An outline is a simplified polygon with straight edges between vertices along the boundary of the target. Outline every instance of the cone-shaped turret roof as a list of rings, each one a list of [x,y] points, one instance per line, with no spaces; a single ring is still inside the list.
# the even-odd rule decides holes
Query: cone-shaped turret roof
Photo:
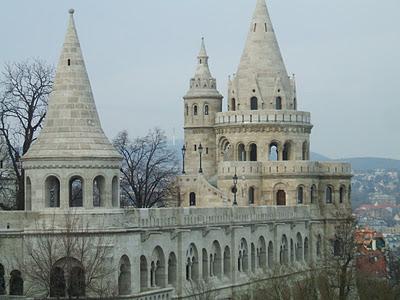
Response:
[[[59,62],[57,67],[55,80],[53,90],[49,100],[47,115],[44,124],[44,126],[37,140],[25,156],[24,159],[46,158],[111,158],[120,159],[120,156],[103,132],[95,104],[91,87],[85,65],[73,17],[74,10],[71,9],[68,27]]]
[[[212,77],[208,63],[209,57],[207,53],[205,45],[204,38],[202,38],[200,51],[198,57],[198,63],[196,69],[195,75],[190,82],[190,88],[188,92],[184,98],[197,97],[205,97],[222,98],[222,96],[217,90],[216,79]]]

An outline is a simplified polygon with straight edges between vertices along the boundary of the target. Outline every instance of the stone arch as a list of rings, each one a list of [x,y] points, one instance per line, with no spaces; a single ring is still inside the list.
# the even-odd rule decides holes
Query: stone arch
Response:
[[[45,199],[46,207],[60,207],[60,181],[56,176],[52,175],[46,178],[44,186],[45,186]]]
[[[31,182],[30,177],[27,176],[26,179],[26,184],[25,182],[26,187],[25,191],[25,200],[26,198],[25,204],[25,208],[28,212],[29,211],[32,209],[32,186]]]
[[[189,195],[189,206],[196,206],[196,193],[192,192]]]
[[[308,263],[309,261],[309,244],[308,237],[305,237],[304,242],[304,261]]]
[[[119,207],[119,180],[118,176],[114,176],[112,180],[112,206],[115,207]]]
[[[254,243],[251,243],[251,272],[255,273],[256,267],[256,255],[255,251],[256,252]]]
[[[297,204],[302,204],[300,205],[304,204],[304,187],[303,185],[299,185],[297,188]]]
[[[268,147],[269,151],[268,152],[268,160],[271,161],[277,161],[279,160],[280,152],[280,143],[277,141],[271,141]]]
[[[315,184],[314,183],[311,187],[310,192],[310,202],[312,203],[316,203],[317,201],[317,188]]]
[[[21,296],[23,295],[24,287],[24,281],[22,277],[22,273],[18,270],[14,270],[10,273],[9,290],[9,294],[12,295],[16,295]]]
[[[204,247],[202,250],[202,276],[203,280],[207,280],[209,275],[210,275],[209,273],[211,273],[211,269],[210,272],[209,271],[208,266],[209,268],[209,261],[207,251]],[[212,253],[211,255],[211,260],[212,258]]]
[[[191,243],[186,253],[186,279],[190,281],[198,281],[199,277],[199,273],[198,264],[199,258],[197,248],[194,243]]]
[[[166,286],[165,279],[165,257],[164,252],[160,246],[157,246],[153,251],[151,258],[151,268],[150,272],[151,276],[151,286],[154,287],[158,287],[163,288]]]
[[[145,291],[148,287],[148,265],[146,257],[143,254],[140,258],[140,291]]]
[[[248,271],[248,249],[247,242],[245,238],[242,238],[240,241],[239,247],[238,264],[238,271],[247,273]]]
[[[331,185],[327,185],[329,186],[326,186],[325,193],[325,200],[327,204],[329,204],[333,203],[333,191],[334,191],[332,186]]]
[[[303,261],[303,241],[301,233],[298,232],[296,236],[296,244],[295,249],[296,257],[296,261],[299,262]]]
[[[274,264],[274,251],[273,242],[271,241],[269,241],[268,248],[268,267],[269,269],[273,268]]]
[[[131,264],[129,259],[127,255],[123,255],[120,260],[119,264],[119,268],[118,287],[119,295],[129,295],[131,292]]]
[[[230,110],[232,111],[236,111],[236,100],[237,99],[233,98],[231,100]]]
[[[232,161],[234,157],[232,154],[232,149],[231,145],[229,141],[226,137],[221,137],[219,142],[220,160],[223,161]]]
[[[4,267],[0,262],[0,295],[4,295],[6,294],[5,277],[5,271]]]
[[[229,279],[231,276],[231,259],[230,250],[229,246],[226,246],[224,250],[224,256],[223,261],[224,265],[223,270],[224,268],[224,276],[228,277]]]
[[[51,271],[50,294],[59,297],[81,297],[86,295],[86,283],[85,272],[82,263],[78,260],[74,258],[70,257],[64,257],[56,262],[53,266]]]
[[[177,279],[177,260],[176,256],[174,252],[171,252],[169,256],[168,263],[168,284],[176,287]]]
[[[210,262],[210,272],[212,275],[213,276],[217,276],[218,278],[222,278],[222,267],[221,248],[219,242],[216,240],[215,240],[212,245],[211,253],[212,255],[212,262]]]
[[[293,143],[291,141],[287,141],[284,143],[282,155],[284,161],[288,161],[293,159]]]
[[[266,268],[266,244],[265,240],[263,236],[260,236],[258,241],[257,248],[257,268],[265,270]]]
[[[69,183],[69,206],[72,207],[83,207],[84,201],[84,181],[82,177],[78,176],[74,176],[70,178]]]
[[[254,162],[257,161],[257,145],[255,143],[251,143],[249,146],[249,160]]]
[[[339,195],[339,199],[341,204],[344,203],[346,195],[346,187],[343,185],[340,186]]]
[[[282,97],[279,96],[275,98],[275,109],[278,110],[282,110]]]
[[[250,100],[250,110],[258,110],[258,98],[256,97],[252,97]]]
[[[250,187],[248,191],[248,201],[249,205],[254,205],[255,203],[255,187]]]
[[[104,207],[105,205],[105,180],[104,176],[100,175],[98,176],[96,176],[93,181],[93,207]]]
[[[302,160],[308,160],[310,159],[309,154],[309,149],[308,142],[306,141],[304,141],[302,145]]]
[[[280,264],[283,265],[288,265],[289,259],[289,253],[288,240],[285,234],[283,234],[281,239],[280,254]]]
[[[246,154],[245,145],[243,143],[239,143],[239,145],[237,147],[238,161],[246,161]]]

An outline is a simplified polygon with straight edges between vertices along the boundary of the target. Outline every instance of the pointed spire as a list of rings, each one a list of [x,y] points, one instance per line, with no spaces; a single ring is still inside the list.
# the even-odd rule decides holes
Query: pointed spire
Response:
[[[205,45],[204,37],[202,37],[201,47],[200,52],[198,58],[208,58],[208,57]]]
[[[198,57],[198,64],[195,75],[196,78],[212,78],[212,76],[209,68],[208,61],[209,57],[208,57],[205,45],[204,37],[203,36],[201,44],[201,48]]]
[[[27,159],[35,157],[104,157],[120,158],[120,157],[103,132],[97,111],[90,83],[80,45],[73,16],[75,10],[69,9],[69,22],[57,69],[52,93],[49,100],[48,109],[43,129],[39,136],[37,141],[26,155]]]

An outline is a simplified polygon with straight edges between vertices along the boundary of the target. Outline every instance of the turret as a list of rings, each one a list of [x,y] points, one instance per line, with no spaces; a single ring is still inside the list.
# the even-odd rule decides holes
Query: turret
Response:
[[[53,91],[50,97],[47,114],[43,128],[37,140],[23,158],[23,165],[25,170],[26,194],[26,210],[63,209],[73,208],[78,209],[107,208],[119,208],[119,171],[121,163],[121,157],[104,134],[97,111],[92,92],[73,18],[74,12],[71,8],[68,28],[57,68]]]
[[[287,73],[271,20],[266,5],[265,0],[257,0],[256,8],[252,20],[246,43],[236,75],[232,79],[229,85],[228,96],[229,94],[228,110],[232,111],[239,110],[296,110],[295,97],[291,81]]]
[[[198,62],[194,77],[190,81],[190,89],[184,97],[185,142],[186,150],[186,174],[197,174],[199,171],[203,171],[206,176],[212,176],[216,173],[215,156],[216,151],[214,127],[216,113],[222,112],[222,95],[218,92],[217,87],[216,79],[212,77],[208,63],[209,58],[207,54],[203,37],[201,44],[200,52],[197,58]],[[200,145],[203,147],[202,158],[202,170],[200,168],[200,154],[198,150]]]

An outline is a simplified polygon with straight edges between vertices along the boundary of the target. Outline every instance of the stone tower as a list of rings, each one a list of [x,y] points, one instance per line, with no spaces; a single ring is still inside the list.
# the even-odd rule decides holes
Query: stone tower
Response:
[[[186,173],[191,175],[199,173],[200,167],[200,153],[202,147],[202,170],[205,176],[209,177],[216,174],[215,156],[216,148],[214,127],[215,117],[217,113],[222,111],[222,95],[218,92],[216,80],[212,77],[208,63],[209,58],[207,54],[203,37],[201,44],[200,52],[198,56],[198,65],[194,76],[190,81],[190,86],[189,90],[184,97],[184,124],[186,155]]]
[[[35,211],[54,208],[66,209],[71,207],[90,209],[119,207],[119,173],[121,158],[103,132],[97,111],[76,30],[73,16],[74,10],[71,9],[69,23],[59,62],[57,67],[54,88],[49,101],[48,110],[43,129],[35,143],[23,158],[23,164],[25,171],[26,193],[26,209]]]
[[[337,201],[342,207],[350,204],[350,166],[346,164],[310,161],[310,137],[312,126],[310,112],[297,110],[296,86],[294,76],[289,78],[280,50],[265,0],[257,0],[248,35],[236,74],[229,80],[228,87],[227,111],[214,114],[204,123],[202,113],[194,114],[193,110],[200,98],[185,97],[186,112],[185,123],[185,142],[188,152],[185,162],[190,165],[190,172],[180,178],[182,206],[214,207],[232,205],[235,197],[239,206],[260,205],[277,205],[282,206],[311,205],[325,209]],[[215,160],[210,157],[203,169],[205,176],[198,175],[195,179],[195,167],[198,161],[195,150],[197,144],[207,145],[211,144],[211,139],[215,139]],[[203,49],[199,57],[200,69],[206,78],[211,78],[208,68],[201,68],[201,62],[206,63],[206,55]],[[201,87],[196,78],[191,81],[191,89],[188,95],[199,94]],[[236,177],[236,189],[233,189]]]

